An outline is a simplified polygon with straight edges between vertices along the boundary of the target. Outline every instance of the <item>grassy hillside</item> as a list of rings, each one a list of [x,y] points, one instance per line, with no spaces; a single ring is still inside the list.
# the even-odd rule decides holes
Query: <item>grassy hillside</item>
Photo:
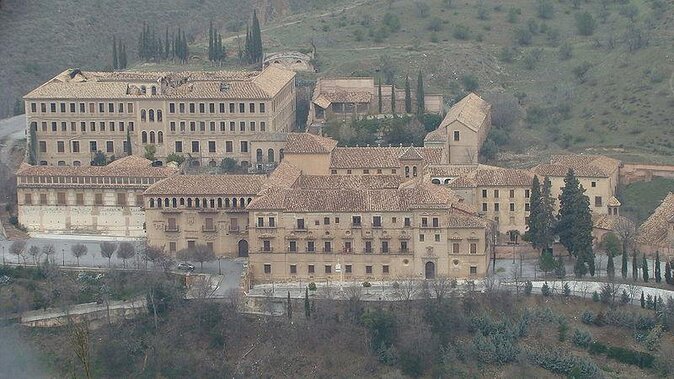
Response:
[[[442,92],[450,102],[471,88],[491,100],[503,121],[501,131],[492,137],[502,148],[539,157],[541,151],[567,149],[599,151],[633,161],[674,162],[674,59],[672,52],[674,37],[674,6],[666,0],[424,0],[416,1],[388,0],[362,1],[261,0],[253,2],[269,20],[262,28],[266,51],[307,48],[312,40],[318,49],[321,75],[346,75],[375,74],[402,83],[405,75],[423,71],[428,91]],[[35,5],[9,0],[0,14],[2,34],[0,62],[4,68],[0,78],[4,91],[0,112],[10,109],[15,98],[67,66],[102,68],[109,66],[110,34],[117,33],[132,51],[143,20],[151,21],[161,33],[167,25],[186,27],[192,54],[205,56],[207,20],[213,18],[223,33],[231,58],[237,54],[236,30],[250,12],[250,2],[203,0],[127,0],[115,3],[64,0]],[[210,69],[211,65],[194,60],[190,65],[177,67],[166,63],[135,65],[142,69]],[[580,26],[594,26],[591,35],[581,35],[578,18],[585,13],[585,21]],[[226,65],[239,66],[234,57]]]

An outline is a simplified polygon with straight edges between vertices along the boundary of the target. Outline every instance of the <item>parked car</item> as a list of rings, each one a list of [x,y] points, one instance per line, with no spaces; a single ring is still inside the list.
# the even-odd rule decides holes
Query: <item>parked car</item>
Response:
[[[195,267],[194,265],[188,263],[182,262],[177,265],[177,269],[182,271],[186,271],[190,272],[194,271]]]

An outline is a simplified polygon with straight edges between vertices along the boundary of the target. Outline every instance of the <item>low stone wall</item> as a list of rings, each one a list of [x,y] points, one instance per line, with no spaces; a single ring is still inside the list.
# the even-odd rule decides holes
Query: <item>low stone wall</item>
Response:
[[[128,301],[111,301],[106,307],[106,304],[90,303],[73,305],[63,309],[55,308],[25,312],[21,317],[20,323],[25,326],[32,327],[56,327],[63,326],[71,322],[79,323],[85,321],[92,322],[107,321],[109,311],[110,322],[115,322],[119,320],[132,319],[141,314],[147,313],[147,305],[145,297],[134,300]]]
[[[653,177],[674,178],[674,165],[648,164],[624,163],[620,170],[620,184],[625,185],[640,181],[650,181]]]

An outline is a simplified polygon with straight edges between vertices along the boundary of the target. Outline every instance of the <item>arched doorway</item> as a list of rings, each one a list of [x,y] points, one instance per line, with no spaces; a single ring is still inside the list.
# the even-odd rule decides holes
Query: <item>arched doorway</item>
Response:
[[[245,240],[240,240],[238,243],[238,256],[241,257],[248,257],[248,242]]]
[[[434,279],[435,277],[435,263],[430,261],[425,264],[425,279]]]

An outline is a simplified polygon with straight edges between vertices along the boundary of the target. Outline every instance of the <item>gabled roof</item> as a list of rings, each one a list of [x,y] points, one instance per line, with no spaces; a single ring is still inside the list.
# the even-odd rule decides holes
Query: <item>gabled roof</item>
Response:
[[[634,226],[632,221],[623,216],[603,214],[594,214],[592,217],[593,223],[593,227],[599,229],[610,231],[616,230],[616,227],[622,224],[627,225]]]
[[[105,166],[49,166],[43,165],[33,166],[26,163],[21,164],[16,174],[18,176],[35,176],[56,177],[56,176],[69,177],[77,176],[84,177],[88,176],[103,177],[138,177],[159,178],[171,176],[177,172],[177,168],[167,167],[151,167],[151,161],[144,158],[132,155],[121,158]]]
[[[581,177],[606,178],[610,177],[619,169],[621,162],[615,159],[599,155],[571,154],[564,154],[562,155],[554,155],[551,157],[550,164],[541,164],[532,168],[532,172],[540,176],[562,177],[566,175],[569,169],[573,169],[576,176]]]
[[[476,94],[471,92],[453,106],[450,109],[438,128],[445,128],[450,124],[456,121],[460,122],[470,129],[476,132],[481,128],[491,109],[491,105]]]
[[[398,159],[401,160],[423,160],[423,158],[417,149],[413,147],[408,147],[403,153],[399,155]]]
[[[670,192],[665,198],[659,206],[655,209],[653,214],[639,227],[637,241],[640,244],[664,247],[671,246],[673,242],[667,240],[668,235],[669,223],[674,221],[671,217],[674,217],[674,193]]]
[[[251,196],[260,192],[266,179],[266,175],[178,175],[162,180],[152,185],[145,191],[144,195],[242,195]]]
[[[334,169],[385,168],[397,168],[401,167],[400,156],[404,154],[414,156],[419,155],[425,164],[440,164],[442,160],[442,148],[414,147],[399,147],[369,146],[367,147],[339,147],[335,148],[332,154],[330,168]]]
[[[427,171],[431,177],[440,178],[455,178],[448,183],[450,188],[466,188],[477,187],[500,186],[530,187],[533,179],[533,174],[525,170],[499,167],[479,164],[479,165],[436,166],[429,167]]]
[[[284,149],[284,154],[308,154],[329,153],[333,151],[337,145],[337,141],[332,139],[305,132],[306,133],[289,133],[286,145]]]

